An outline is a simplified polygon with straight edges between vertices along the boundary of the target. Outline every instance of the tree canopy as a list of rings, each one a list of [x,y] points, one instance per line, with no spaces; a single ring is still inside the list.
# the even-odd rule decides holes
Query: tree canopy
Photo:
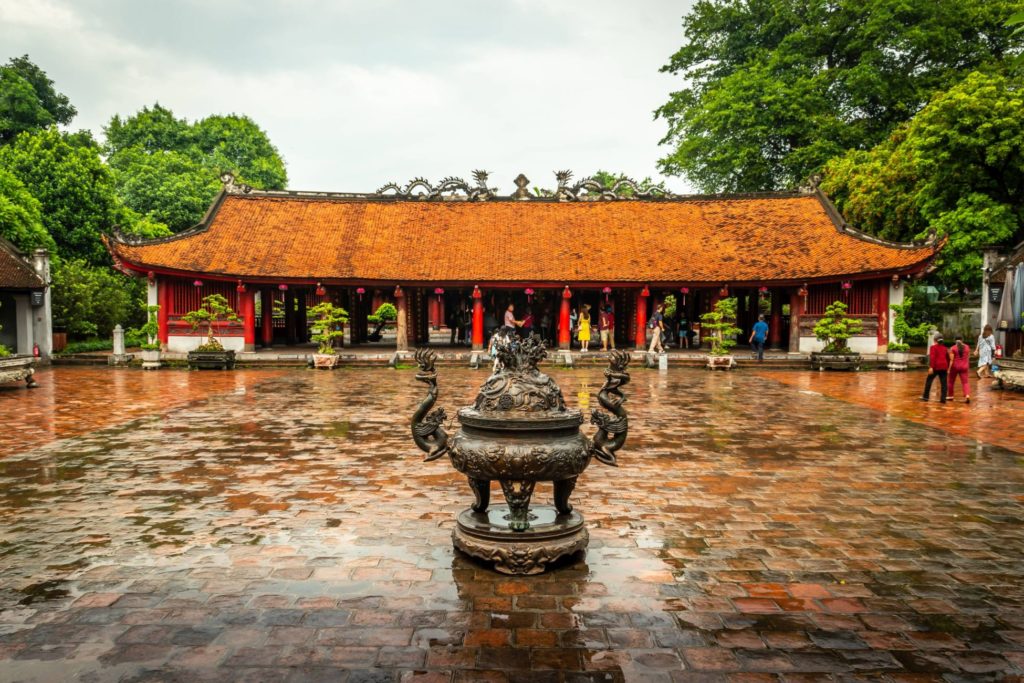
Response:
[[[684,77],[687,83],[655,112],[670,128],[662,142],[673,148],[658,164],[668,175],[685,175],[703,191],[760,191],[792,186],[818,170],[830,159],[851,149],[868,149],[884,141],[896,126],[912,117],[934,93],[949,88],[973,70],[996,71],[1022,43],[1005,21],[1022,4],[1017,0],[978,0],[969,3],[945,0],[699,0],[683,20],[686,43],[661,70]]]
[[[0,236],[11,242],[21,251],[27,254],[38,248],[43,248],[55,253],[56,246],[52,238],[46,230],[42,221],[40,204],[14,175],[0,167]]]
[[[25,55],[10,60],[6,65],[0,66],[0,144],[8,143],[19,133],[43,128],[53,124],[69,124],[77,113],[67,97],[55,90],[53,81]]]
[[[224,172],[232,172],[239,182],[248,184],[258,189],[283,189],[288,181],[284,162],[266,134],[248,117],[235,115],[211,116],[193,123],[175,117],[170,109],[156,104],[124,119],[115,115],[105,129],[106,141],[104,149],[114,170],[118,195],[130,209],[167,225],[175,232],[188,228],[198,222],[220,188],[219,177]]]

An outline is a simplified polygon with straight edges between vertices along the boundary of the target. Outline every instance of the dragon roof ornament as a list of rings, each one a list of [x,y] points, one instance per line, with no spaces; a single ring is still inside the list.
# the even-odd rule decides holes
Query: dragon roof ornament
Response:
[[[420,177],[414,178],[404,187],[392,182],[386,184],[376,191],[377,196],[391,192],[393,196],[404,199],[437,200],[445,199],[446,192],[451,198],[458,197],[457,192],[463,192],[462,198],[472,201],[482,201],[495,197],[496,188],[487,187],[489,172],[482,170],[473,170],[473,178],[476,184],[471,187],[463,178],[453,177],[446,177],[433,186],[427,179]]]
[[[523,174],[519,174],[514,181],[517,189],[510,198],[519,200],[540,199],[555,199],[559,201],[629,200],[659,198],[670,199],[678,197],[660,185],[647,182],[642,183],[627,177],[621,177],[608,186],[594,177],[587,177],[570,186],[573,175],[570,170],[555,171],[557,188],[554,192],[542,189],[531,192],[528,188],[529,179]],[[460,177],[447,177],[435,184],[422,177],[416,177],[404,186],[394,182],[387,183],[375,192],[376,196],[427,201],[437,201],[449,199],[459,199],[471,201],[483,201],[497,198],[497,188],[487,187],[488,171],[477,170],[473,172],[474,186]]]

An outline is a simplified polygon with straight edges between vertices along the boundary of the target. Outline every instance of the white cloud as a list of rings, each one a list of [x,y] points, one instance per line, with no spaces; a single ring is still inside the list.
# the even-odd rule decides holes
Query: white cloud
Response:
[[[248,114],[266,130],[287,161],[292,188],[352,191],[372,190],[389,180],[468,174],[474,168],[487,168],[502,191],[512,190],[511,179],[522,170],[538,185],[551,185],[553,169],[571,168],[581,175],[602,168],[639,176],[654,175],[665,125],[651,114],[679,84],[658,71],[682,40],[678,22],[688,3],[557,2],[522,0],[503,5],[477,2],[442,4],[443,12],[418,3],[340,4],[265,2],[238,8],[228,4],[161,4],[163,15],[146,3],[106,3],[0,0],[0,41],[12,56],[26,53],[47,72],[80,110],[75,125],[99,132],[113,114],[127,115],[156,100],[189,119],[228,111]],[[688,190],[680,179],[669,179],[670,188]]]

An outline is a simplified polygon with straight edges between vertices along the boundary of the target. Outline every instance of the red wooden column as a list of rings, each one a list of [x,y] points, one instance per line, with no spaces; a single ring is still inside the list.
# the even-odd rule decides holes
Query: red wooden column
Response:
[[[635,343],[636,348],[642,350],[647,348],[646,332],[647,326],[647,300],[650,295],[649,289],[645,286],[636,294],[636,320]]]
[[[159,278],[157,281],[157,303],[159,307],[158,316],[158,340],[163,350],[167,350],[169,334],[169,314],[170,294],[169,290],[170,282],[165,278]]]
[[[877,333],[877,343],[880,348],[888,345],[889,341],[889,285],[888,281],[882,281],[877,284],[877,320],[878,324]]]
[[[243,338],[245,351],[254,351],[256,339],[255,318],[255,293],[250,290],[238,293],[239,299],[239,306],[241,310],[243,321]]]
[[[437,308],[434,326],[435,331],[436,330],[446,326],[446,316],[444,295],[442,289],[442,295],[434,295],[437,300]]]
[[[771,291],[771,307],[769,337],[769,348],[773,350],[777,350],[781,349],[782,335],[782,327],[783,291],[779,289],[775,289]]]
[[[273,342],[273,291],[268,289],[263,289],[261,292],[262,324],[261,328],[262,336],[262,342],[265,347],[271,347]]]
[[[474,286],[472,294],[473,303],[472,318],[472,349],[478,351],[483,349],[484,345],[484,315],[482,297],[482,293],[478,286]]]
[[[800,341],[800,318],[803,312],[805,294],[806,294],[806,288],[801,288],[791,293],[790,300],[790,328],[789,353],[798,353]]]
[[[568,286],[565,286],[562,293],[559,316],[558,341],[559,349],[563,349],[568,350],[571,345],[571,320],[570,311],[572,294]]]

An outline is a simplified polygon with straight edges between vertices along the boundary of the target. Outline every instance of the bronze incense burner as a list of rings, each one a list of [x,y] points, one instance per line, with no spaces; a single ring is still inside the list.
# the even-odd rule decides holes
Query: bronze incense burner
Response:
[[[417,446],[427,454],[424,460],[429,462],[447,454],[453,466],[467,477],[475,498],[474,504],[459,515],[452,535],[455,547],[472,556],[495,563],[495,570],[511,574],[535,574],[543,572],[549,563],[585,548],[589,537],[581,516],[568,501],[578,478],[593,457],[605,464],[616,466],[616,452],[623,446],[629,429],[621,387],[629,382],[627,352],[612,350],[598,399],[605,411],[593,409],[590,422],[599,428],[592,441],[579,431],[584,418],[578,409],[567,408],[557,383],[538,369],[538,363],[547,355],[543,342],[535,338],[521,340],[510,336],[496,342],[497,369],[484,383],[473,405],[458,410],[459,430],[450,438],[445,429],[446,413],[442,407],[431,411],[438,394],[434,351],[418,350],[415,357],[420,369],[415,378],[427,384],[430,391],[412,418],[412,436]],[[553,482],[553,505],[530,505],[536,482]],[[507,505],[490,507],[491,481],[499,481]]]

